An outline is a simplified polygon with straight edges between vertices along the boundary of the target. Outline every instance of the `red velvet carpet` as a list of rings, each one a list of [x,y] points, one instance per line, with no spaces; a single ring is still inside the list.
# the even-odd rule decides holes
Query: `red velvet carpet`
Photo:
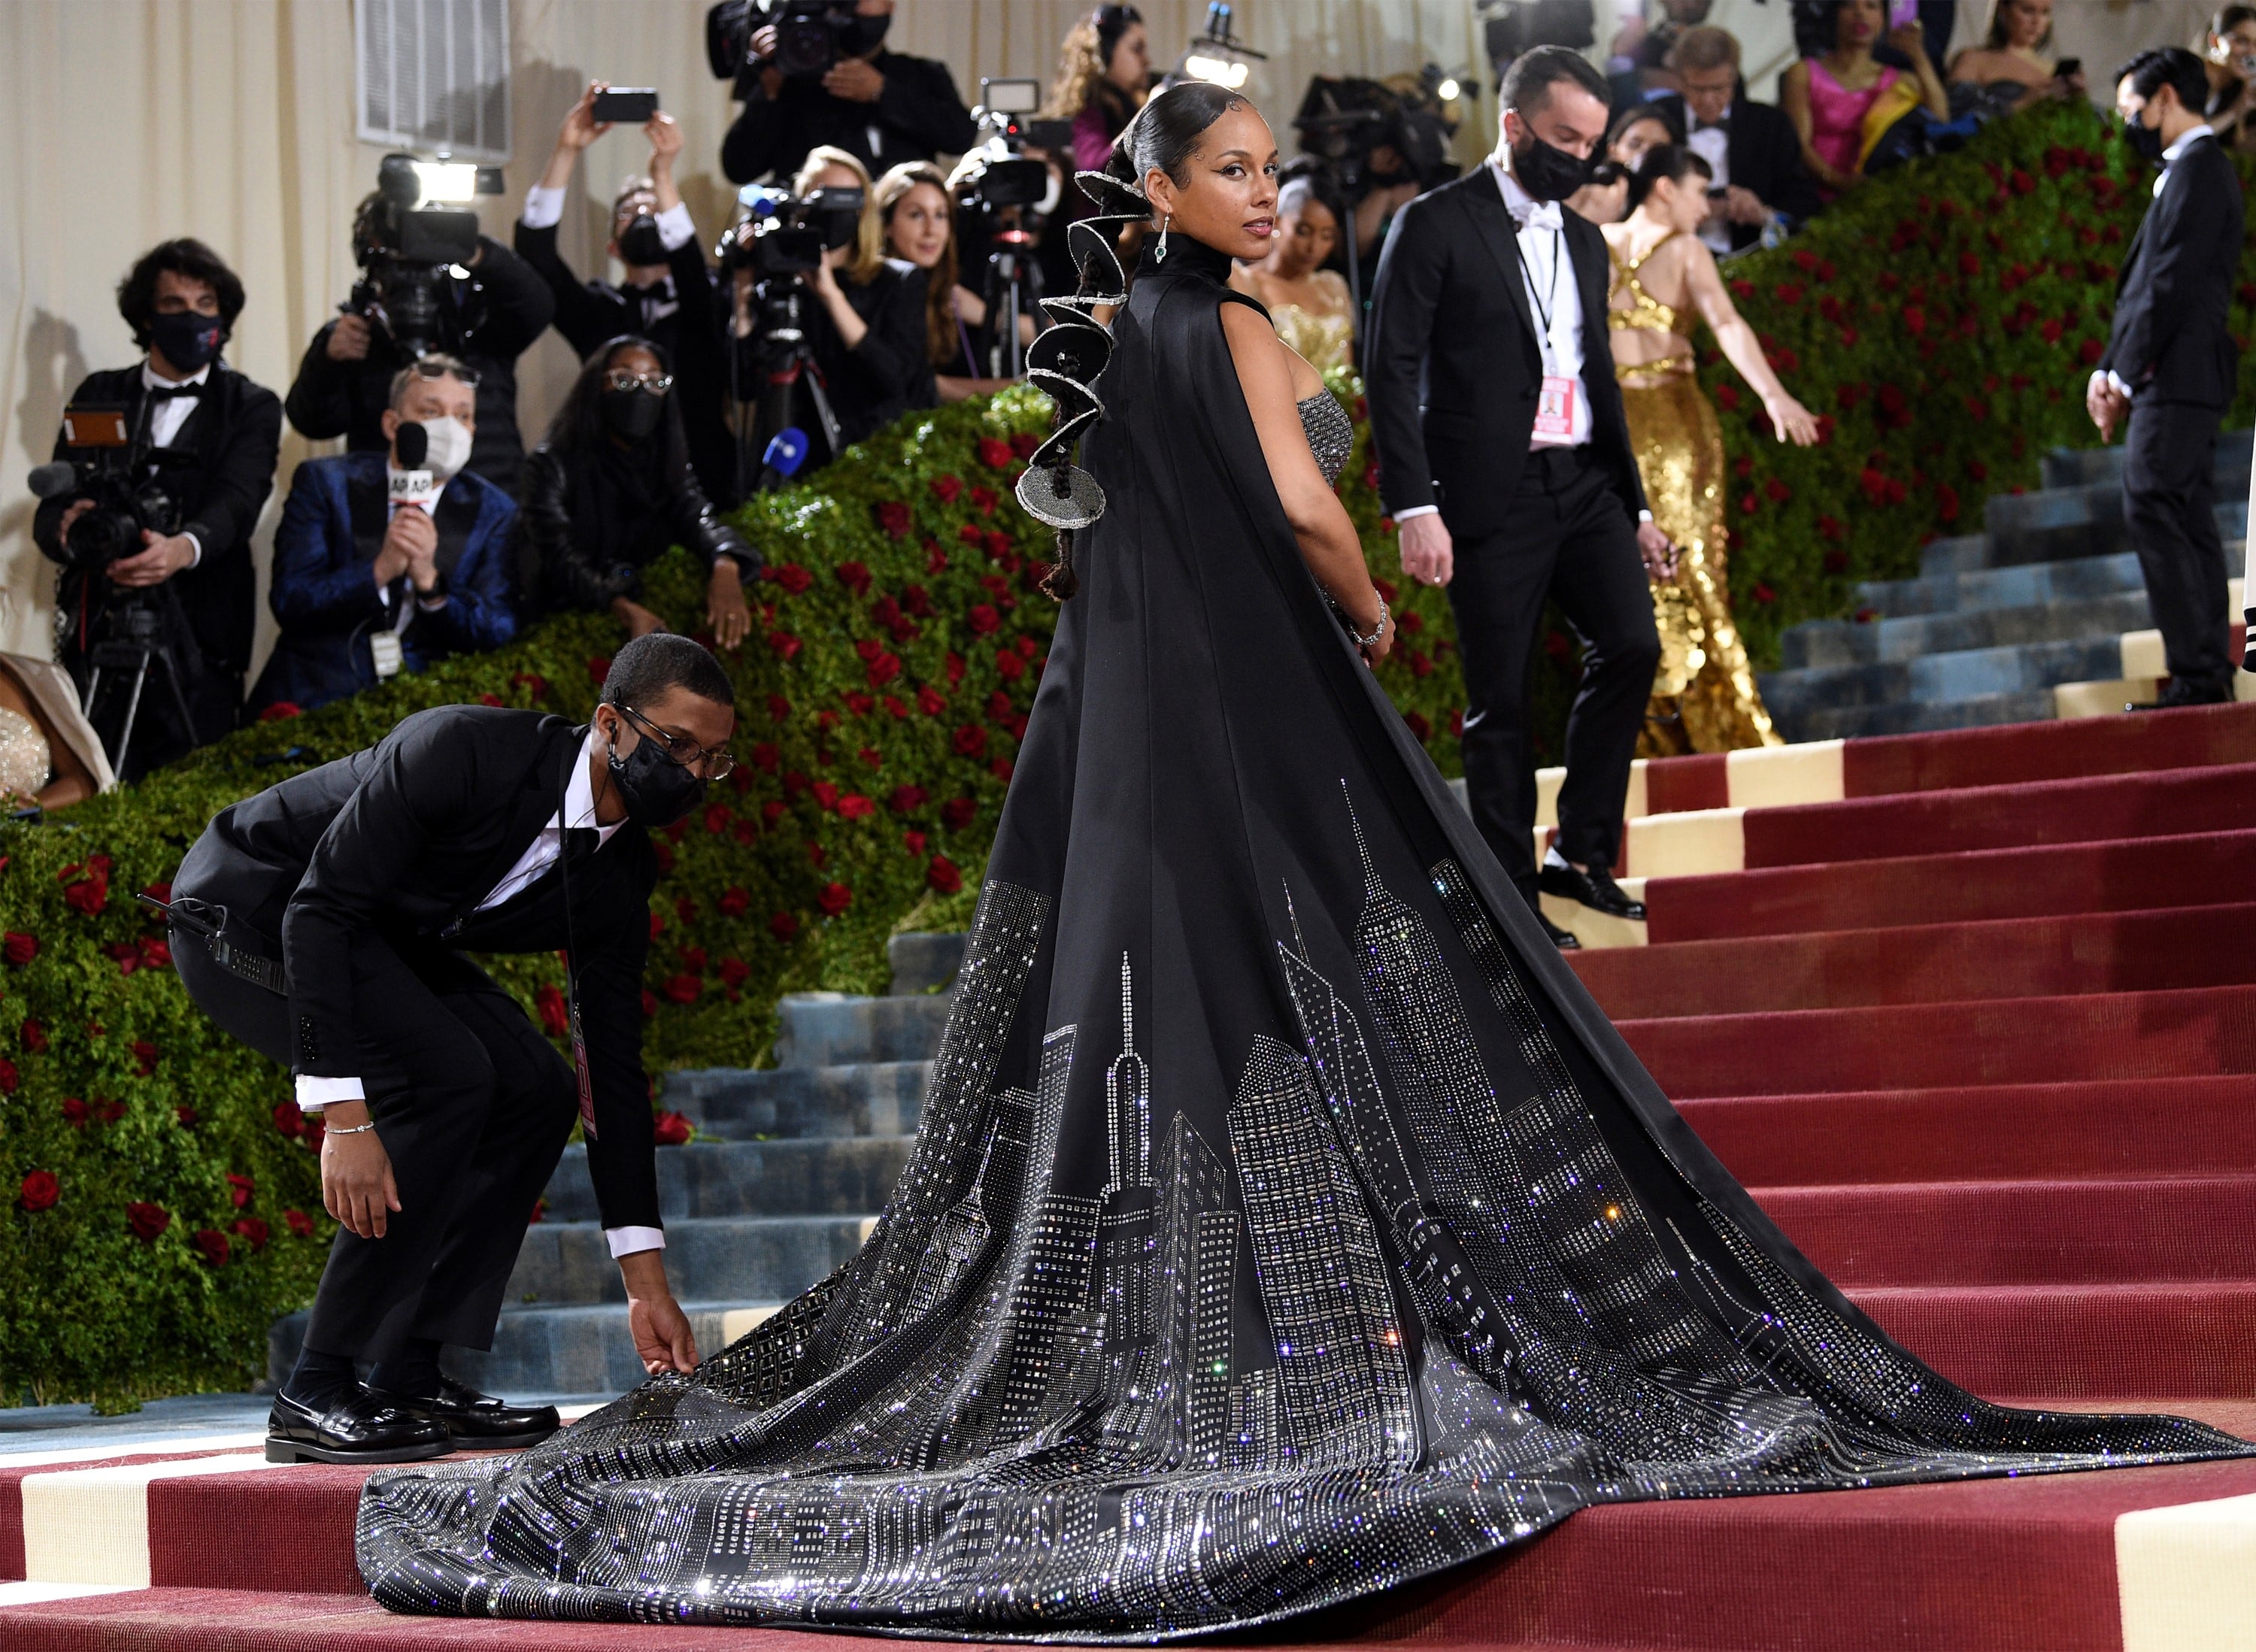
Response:
[[[1748,811],[1744,872],[1649,881],[1650,946],[1579,953],[1574,965],[1694,1125],[1799,1244],[1874,1317],[1950,1377],[1987,1394],[2093,1409],[2155,1404],[2256,1431],[2256,705],[1851,742],[1843,752],[1843,801]],[[1498,1560],[1247,1641],[1313,1647],[1387,1641],[1490,1652],[2070,1651],[2149,1648],[2256,1644],[2231,1627],[2153,1632],[2154,1601],[2185,1595],[2182,1578],[2127,1536],[2130,1513],[2256,1496],[2254,1462],[1809,1495],[1594,1508]],[[444,1648],[812,1652],[807,1634],[398,1620],[362,1596],[349,1551],[358,1472],[306,1467],[153,1479],[145,1494],[147,1590],[0,1609],[5,1652],[420,1652]],[[1723,758],[1653,764],[1646,795],[1657,812],[1724,807],[1730,795]],[[0,1465],[0,1577],[25,1575],[26,1476]]]

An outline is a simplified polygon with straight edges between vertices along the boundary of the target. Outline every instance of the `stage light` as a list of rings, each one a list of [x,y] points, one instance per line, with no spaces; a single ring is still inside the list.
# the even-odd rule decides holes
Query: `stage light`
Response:
[[[1175,71],[1176,76],[1207,81],[1234,91],[1242,89],[1247,82],[1253,62],[1265,60],[1265,55],[1247,46],[1232,34],[1232,6],[1220,0],[1209,4],[1203,32],[1191,40]]]
[[[1454,78],[1443,78],[1435,89],[1438,99],[1444,103],[1453,102],[1458,98],[1461,89],[1459,82]]]
[[[422,190],[422,200],[426,202],[468,203],[477,195],[480,168],[473,164],[417,160],[412,166]]]
[[[1249,76],[1250,64],[1242,60],[1234,61],[1222,58],[1197,53],[1187,55],[1184,63],[1184,73],[1191,78],[1209,81],[1232,90],[1242,88]]]

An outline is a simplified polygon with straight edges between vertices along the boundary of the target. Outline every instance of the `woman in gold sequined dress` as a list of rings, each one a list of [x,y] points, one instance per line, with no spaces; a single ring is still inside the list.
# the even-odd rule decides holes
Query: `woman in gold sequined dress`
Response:
[[[1237,266],[1228,285],[1258,300],[1269,312],[1273,325],[1283,341],[1320,372],[1352,364],[1355,321],[1351,296],[1343,276],[1322,266],[1338,244],[1339,217],[1305,177],[1284,183],[1279,196],[1277,228],[1271,251],[1259,264]]]
[[[47,661],[14,654],[0,654],[0,808],[12,809],[33,805],[49,811],[63,808],[110,787],[115,779],[95,731],[80,712],[76,686],[60,667]]]
[[[1680,547],[1678,579],[1653,589],[1663,653],[1640,751],[1649,757],[1779,744],[1731,616],[1725,566],[1724,458],[1717,416],[1696,382],[1691,333],[1696,321],[1705,320],[1724,355],[1759,396],[1780,439],[1806,446],[1817,440],[1815,419],[1784,388],[1767,363],[1753,329],[1738,315],[1697,229],[1706,215],[1707,163],[1688,149],[1665,144],[1646,151],[1630,176],[1632,213],[1622,223],[1602,226],[1613,265],[1608,309],[1612,349],[1632,444],[1655,520]]]

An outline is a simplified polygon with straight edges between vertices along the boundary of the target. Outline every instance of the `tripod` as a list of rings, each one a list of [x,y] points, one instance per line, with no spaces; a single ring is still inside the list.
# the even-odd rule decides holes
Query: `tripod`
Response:
[[[173,644],[164,635],[163,617],[142,597],[134,597],[110,611],[106,635],[89,650],[90,668],[82,699],[81,712],[98,730],[97,710],[106,671],[125,674],[130,681],[123,723],[115,740],[104,743],[113,755],[120,781],[139,777],[131,768],[131,744],[145,686],[152,673],[160,669],[184,739],[194,743],[194,728],[184,690],[183,674]]]
[[[798,387],[805,384],[830,457],[835,458],[845,444],[821,375],[801,323],[802,286],[795,276],[778,289],[757,293],[761,313],[757,328],[765,371],[751,420],[739,419],[738,472],[741,491],[749,493],[753,486],[744,484],[751,469],[751,455],[761,445],[793,424]],[[789,477],[763,460],[756,485],[762,491],[779,487]],[[746,400],[740,380],[731,386],[741,407]],[[731,350],[731,379],[739,375],[738,353]]]
[[[990,306],[989,321],[990,340],[988,370],[991,377],[1017,380],[1024,376],[1023,349],[1018,320],[1026,294],[1021,288],[1032,283],[1035,299],[1040,297],[1040,271],[1030,263],[1035,237],[1021,227],[998,230],[988,255]]]

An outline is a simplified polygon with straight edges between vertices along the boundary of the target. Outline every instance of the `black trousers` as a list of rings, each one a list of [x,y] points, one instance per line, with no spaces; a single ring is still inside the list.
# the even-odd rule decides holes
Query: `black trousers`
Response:
[[[558,1162],[576,1114],[576,1087],[569,1066],[509,996],[469,959],[443,944],[363,935],[353,958],[361,1003],[384,1006],[383,1021],[360,1030],[360,1075],[402,1204],[377,1240],[338,1232],[317,1294],[305,1341],[308,1349],[372,1361],[391,1358],[413,1338],[482,1350],[491,1345],[503,1297],[535,1204]],[[175,924],[170,935],[175,966],[192,999],[224,1030],[288,1068],[293,1048],[288,1000],[218,966],[202,940]],[[230,919],[228,937],[271,960],[281,957],[278,944]],[[224,906],[224,890],[180,887],[176,893]]]
[[[2190,690],[2230,693],[2234,666],[2228,651],[2228,572],[2224,549],[2215,518],[2215,444],[2223,409],[2181,404],[2153,403],[2142,399],[2133,402],[2126,434],[2123,485],[2126,522],[2139,557],[2153,617],[2162,635],[2170,676]]]
[[[1528,682],[1546,599],[1556,600],[1584,646],[1584,670],[1566,732],[1566,774],[1558,803],[1560,853],[1578,865],[1615,865],[1631,766],[1660,652],[1648,586],[1630,516],[1588,447],[1531,453],[1505,530],[1455,542],[1455,570],[1449,591],[1456,622],[1468,696],[1462,745],[1468,793],[1474,822],[1532,907],[1538,900],[1533,836],[1536,810],[1534,765],[1527,724]]]

